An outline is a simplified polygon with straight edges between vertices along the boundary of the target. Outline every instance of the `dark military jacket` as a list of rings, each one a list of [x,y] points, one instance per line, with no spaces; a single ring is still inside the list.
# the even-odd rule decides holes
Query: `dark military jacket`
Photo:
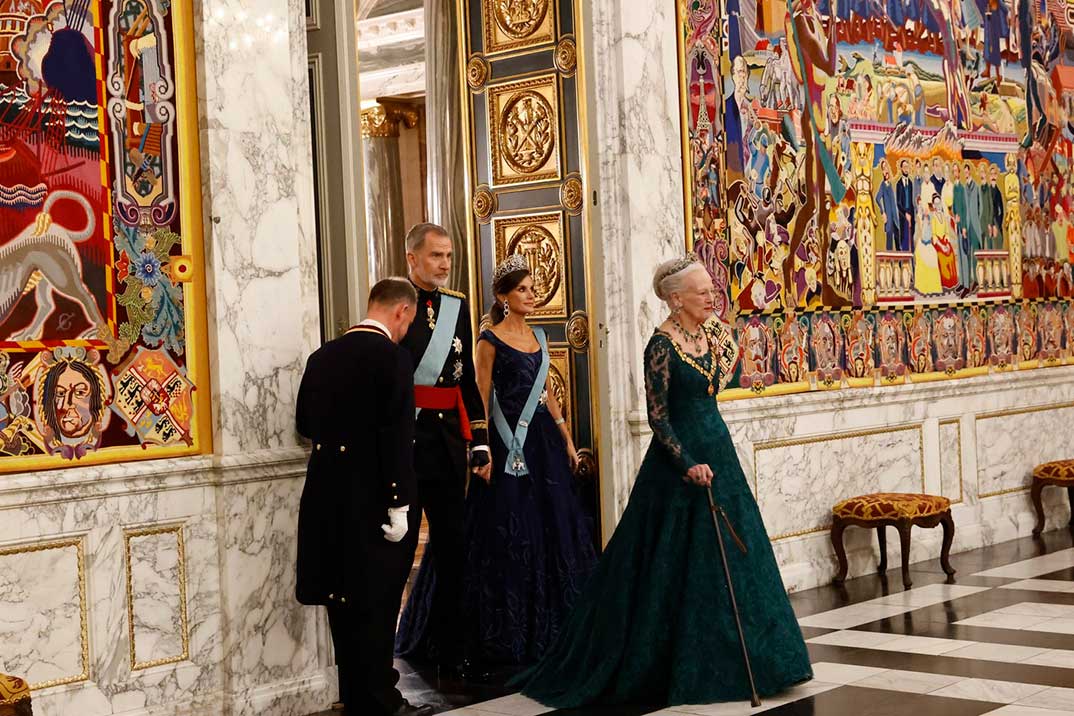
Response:
[[[413,462],[414,409],[413,368],[409,354],[376,328],[360,326],[321,347],[309,357],[298,392],[296,423],[298,432],[313,442],[298,516],[297,598],[303,604],[327,604],[347,597],[353,604],[366,590],[364,583],[375,578],[379,570],[393,568],[394,562],[406,558],[404,544],[387,542],[380,527],[387,522],[387,509],[411,504],[417,495]]]
[[[418,292],[418,302],[416,316],[401,344],[410,352],[413,367],[419,364],[430,341],[435,323],[440,314],[441,302],[444,295],[454,296],[462,301],[455,327],[453,345],[435,386],[445,388],[460,386],[473,437],[472,446],[488,446],[487,423],[483,402],[477,387],[473,357],[473,339],[470,310],[464,294],[444,289],[427,291],[415,285]],[[452,410],[433,410],[425,409],[418,416],[415,439],[415,466],[419,481],[431,481],[465,479],[467,471],[467,446],[462,436],[457,412]]]

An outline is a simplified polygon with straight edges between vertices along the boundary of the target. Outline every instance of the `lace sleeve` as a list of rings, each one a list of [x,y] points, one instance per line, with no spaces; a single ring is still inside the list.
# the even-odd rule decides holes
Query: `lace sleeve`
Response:
[[[645,357],[645,378],[648,421],[654,437],[667,452],[676,465],[684,473],[698,463],[691,458],[678,438],[670,421],[669,406],[670,362],[672,349],[667,340],[653,336],[647,347]]]

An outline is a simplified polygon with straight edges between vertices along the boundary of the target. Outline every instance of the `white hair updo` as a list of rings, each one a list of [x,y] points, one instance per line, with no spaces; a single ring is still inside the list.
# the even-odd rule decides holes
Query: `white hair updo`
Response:
[[[689,257],[670,260],[662,263],[655,270],[653,280],[653,289],[656,296],[665,302],[669,301],[672,294],[683,289],[688,276],[696,270],[706,271],[704,267],[695,257]]]

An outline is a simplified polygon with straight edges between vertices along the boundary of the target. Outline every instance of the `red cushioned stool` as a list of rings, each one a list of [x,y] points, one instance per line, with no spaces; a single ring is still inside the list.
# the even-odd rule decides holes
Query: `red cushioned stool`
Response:
[[[1033,472],[1031,496],[1037,515],[1037,521],[1032,533],[1037,536],[1043,531],[1045,524],[1045,516],[1041,496],[1044,486],[1055,486],[1066,487],[1071,506],[1072,515],[1070,524],[1074,528],[1074,459],[1070,459],[1045,463],[1036,467]]]
[[[943,525],[943,538],[940,561],[944,572],[950,576],[956,572],[949,563],[949,554],[954,534],[954,527],[948,498],[924,494],[904,493],[873,493],[844,500],[833,507],[833,522],[830,535],[839,563],[839,570],[834,581],[841,584],[845,579],[849,569],[843,540],[843,531],[849,526],[876,528],[880,550],[879,573],[884,574],[887,568],[886,539],[885,531],[888,526],[896,527],[900,536],[903,585],[910,589],[909,560],[911,528],[915,526],[928,528]]]

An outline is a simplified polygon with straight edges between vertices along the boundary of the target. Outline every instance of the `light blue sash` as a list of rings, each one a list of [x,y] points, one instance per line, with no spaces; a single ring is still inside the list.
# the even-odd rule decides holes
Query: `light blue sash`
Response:
[[[541,363],[527,401],[524,406],[513,434],[501,409],[494,388],[492,396],[492,415],[495,426],[503,442],[509,448],[505,466],[505,473],[515,476],[529,475],[523,452],[529,425],[536,411],[546,384],[550,361],[544,331],[540,328],[534,328],[533,331],[541,347]]]
[[[415,371],[414,377],[415,385],[426,386],[435,386],[442,373],[453,344],[458,317],[462,303],[460,299],[441,293],[440,311],[428,345]],[[422,408],[416,408],[415,417],[420,414]]]

